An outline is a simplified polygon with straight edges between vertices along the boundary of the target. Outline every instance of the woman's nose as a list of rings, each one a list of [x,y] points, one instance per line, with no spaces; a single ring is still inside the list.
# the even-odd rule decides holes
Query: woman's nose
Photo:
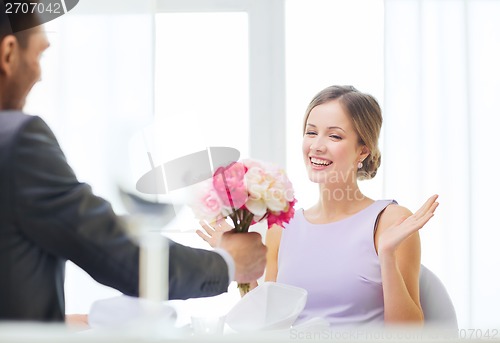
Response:
[[[311,144],[309,149],[310,149],[311,152],[321,152],[325,151],[326,147],[325,146],[320,140],[317,140]]]

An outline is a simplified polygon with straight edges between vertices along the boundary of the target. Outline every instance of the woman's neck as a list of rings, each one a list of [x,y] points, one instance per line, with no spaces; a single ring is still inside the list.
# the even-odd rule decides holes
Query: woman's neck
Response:
[[[360,190],[356,182],[353,183],[333,184],[320,184],[320,195],[317,204],[307,211],[310,218],[316,221],[326,222],[330,222],[343,219],[356,213],[373,203],[373,200],[365,196]]]

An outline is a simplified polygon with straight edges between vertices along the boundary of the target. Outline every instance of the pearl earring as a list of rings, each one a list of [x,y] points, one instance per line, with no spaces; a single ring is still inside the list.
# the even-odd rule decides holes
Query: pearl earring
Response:
[[[358,166],[358,169],[361,169],[363,166],[363,164],[361,160],[358,162],[357,168]]]

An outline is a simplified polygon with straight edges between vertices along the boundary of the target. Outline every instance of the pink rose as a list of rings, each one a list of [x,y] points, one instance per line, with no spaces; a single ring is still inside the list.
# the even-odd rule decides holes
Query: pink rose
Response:
[[[289,221],[294,217],[295,209],[294,211],[294,206],[296,202],[295,198],[293,201],[288,204],[288,208],[284,211],[280,212],[269,212],[268,219],[267,217],[268,224],[268,228],[272,227],[275,224],[281,227],[284,227],[284,224],[289,223]]]
[[[191,205],[193,211],[195,215],[198,219],[203,219],[209,221],[213,221],[220,216],[226,211],[221,200],[218,196],[217,193],[213,187],[211,182],[205,182],[200,184],[197,188],[196,195]]]
[[[244,177],[247,169],[243,163],[236,162],[226,167],[219,167],[214,174],[212,182],[213,182],[213,186],[219,197],[224,205],[237,209],[243,206],[246,202],[248,198],[248,193],[245,186]]]

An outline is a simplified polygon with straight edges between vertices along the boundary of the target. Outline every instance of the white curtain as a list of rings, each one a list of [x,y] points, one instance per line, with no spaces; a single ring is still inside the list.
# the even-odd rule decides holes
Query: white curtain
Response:
[[[384,150],[384,191],[412,209],[416,209],[424,198],[434,193],[440,194],[440,204],[435,217],[421,233],[423,248],[422,262],[439,275],[450,293],[458,313],[460,328],[496,328],[499,323],[498,309],[500,305],[500,275],[497,271],[500,260],[500,228],[497,217],[497,195],[500,185],[497,175],[500,165],[496,152],[496,139],[500,122],[500,110],[497,103],[500,87],[500,1],[460,0],[385,0],[385,81]]]

